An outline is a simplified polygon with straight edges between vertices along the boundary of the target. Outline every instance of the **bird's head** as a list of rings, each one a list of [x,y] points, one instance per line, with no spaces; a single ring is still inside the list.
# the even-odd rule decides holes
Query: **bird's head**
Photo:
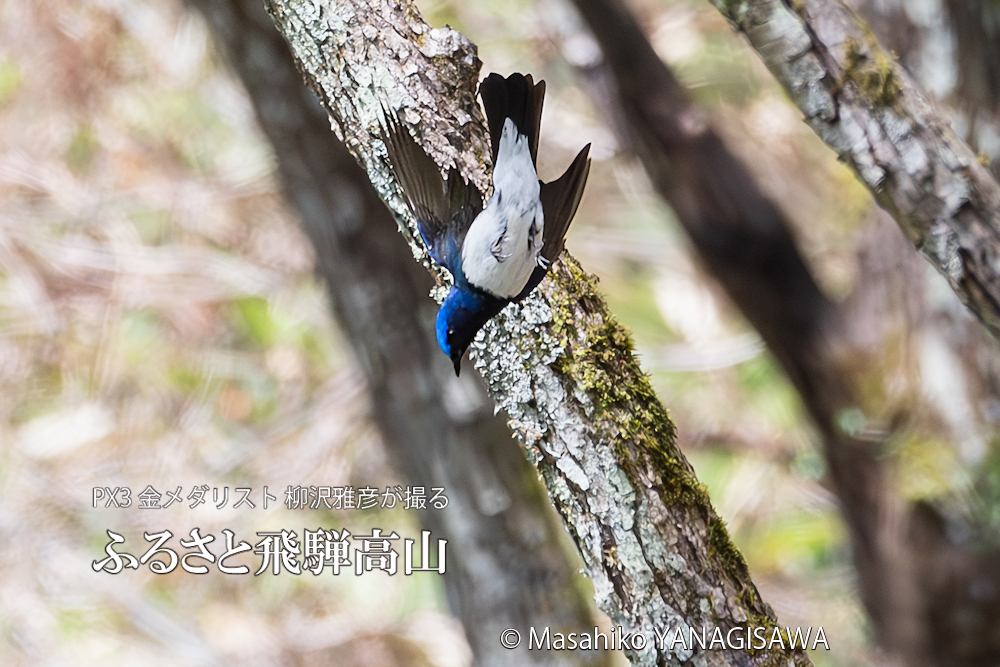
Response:
[[[462,336],[457,333],[453,325],[448,323],[447,318],[443,316],[443,311],[440,311],[437,320],[437,336],[440,347],[451,359],[455,370],[456,376],[460,376],[461,365],[461,361],[467,348],[471,344],[471,340],[467,340]]]
[[[501,310],[508,302],[473,289],[452,287],[439,310],[436,321],[436,333],[439,346],[451,359],[455,368],[456,376],[460,374],[461,359],[478,332],[486,322]]]

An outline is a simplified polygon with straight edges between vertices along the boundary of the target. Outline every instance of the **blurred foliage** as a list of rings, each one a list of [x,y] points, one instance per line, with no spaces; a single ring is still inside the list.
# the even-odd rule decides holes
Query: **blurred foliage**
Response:
[[[112,658],[138,664],[205,664],[238,659],[246,664],[467,664],[468,654],[460,627],[446,615],[441,583],[435,575],[294,576],[154,575],[145,567],[115,576],[93,573],[90,562],[103,557],[108,528],[126,536],[124,549],[140,556],[148,547],[141,534],[170,528],[173,548],[195,526],[220,540],[223,527],[254,545],[257,531],[325,527],[363,535],[377,527],[410,538],[420,538],[414,514],[399,509],[355,511],[286,510],[282,505],[287,485],[396,485],[369,419],[362,382],[331,320],[325,294],[312,275],[312,251],[282,203],[271,171],[273,160],[238,82],[222,67],[200,18],[171,1],[38,3],[16,0],[0,3],[0,259],[0,455],[0,540],[13,547],[0,553],[0,664],[97,664]],[[181,485],[185,497],[198,484],[229,492],[226,508],[189,508],[190,499],[164,510],[139,510],[137,496],[149,483],[162,493]],[[92,487],[131,487],[132,509],[91,508]],[[236,487],[252,487],[255,510],[233,509]],[[265,484],[278,500],[264,513],[260,497]]]
[[[14,61],[4,60],[0,62],[0,105],[3,105],[13,97],[21,86],[21,73],[20,69]]]

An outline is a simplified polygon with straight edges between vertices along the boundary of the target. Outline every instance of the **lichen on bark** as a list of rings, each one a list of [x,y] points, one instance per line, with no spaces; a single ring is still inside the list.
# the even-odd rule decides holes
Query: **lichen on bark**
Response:
[[[705,665],[810,664],[802,652],[778,647],[753,653],[729,649],[699,652],[658,644],[654,639],[668,629],[774,626],[777,622],[750,580],[744,562],[675,441],[674,426],[635,359],[629,334],[610,314],[591,277],[566,252],[537,290],[520,304],[511,305],[485,327],[473,345],[473,359],[525,447],[586,562],[600,607],[627,632],[641,632],[649,640],[645,649],[629,653],[634,665],[695,663]],[[412,219],[389,170],[378,130],[381,109],[397,114],[441,167],[455,166],[484,192],[488,185],[488,142],[476,98],[479,65],[474,46],[451,28],[430,29],[410,2],[343,0],[267,0],[267,7],[293,50],[307,79],[323,100],[339,132],[399,221],[418,258],[427,261]]]

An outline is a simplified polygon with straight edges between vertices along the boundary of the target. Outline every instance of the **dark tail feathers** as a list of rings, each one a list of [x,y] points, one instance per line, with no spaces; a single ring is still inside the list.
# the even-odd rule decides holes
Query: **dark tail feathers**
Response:
[[[589,150],[591,145],[587,144],[579,153],[565,173],[558,179],[549,183],[541,183],[540,196],[544,214],[544,234],[541,255],[550,262],[554,262],[563,248],[564,237],[580,203],[590,168]]]
[[[511,74],[507,79],[496,73],[492,73],[481,83],[480,92],[486,113],[492,146],[492,157],[495,165],[504,123],[508,117],[512,120],[520,134],[528,137],[533,164],[537,157],[538,139],[545,87],[545,81],[534,83],[531,75]]]

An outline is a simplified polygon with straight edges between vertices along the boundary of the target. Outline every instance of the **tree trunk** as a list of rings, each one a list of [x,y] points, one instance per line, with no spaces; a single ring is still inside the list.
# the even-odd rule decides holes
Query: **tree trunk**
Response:
[[[609,654],[580,652],[511,652],[500,645],[501,631],[513,627],[593,628],[594,622],[588,601],[574,582],[572,567],[562,547],[557,522],[529,465],[474,376],[456,382],[447,359],[437,353],[432,330],[432,305],[426,296],[433,280],[416,265],[392,218],[353,158],[330,131],[328,118],[310,90],[304,86],[288,48],[261,5],[253,0],[188,0],[206,16],[219,46],[244,82],[262,127],[274,148],[282,186],[317,251],[317,270],[329,289],[339,322],[362,364],[373,396],[373,412],[391,454],[412,485],[445,488],[450,501],[448,509],[422,512],[421,519],[434,536],[448,539],[448,571],[444,578],[451,605],[463,623],[478,665],[607,665]],[[449,405],[445,398],[459,393],[466,408]]]
[[[656,633],[691,628],[775,627],[776,621],[751,582],[744,562],[676,444],[673,426],[631,353],[631,340],[610,314],[595,288],[595,282],[566,254],[543,283],[523,304],[509,307],[487,327],[474,345],[475,362],[521,437],[583,556],[595,585],[598,602],[616,624],[649,640],[645,648],[627,652],[637,665],[678,664],[693,658],[690,649],[656,641]],[[482,119],[475,97],[479,65],[473,45],[451,29],[429,29],[411,3],[291,0],[266,3],[307,77],[335,121],[335,128],[366,169],[372,182],[415,239],[415,227],[389,171],[379,137],[378,118],[383,105],[413,125],[422,144],[438,163],[453,165],[485,192],[488,179],[483,156],[489,155]],[[696,661],[709,665],[810,664],[801,651],[776,646],[755,652],[727,649],[701,652]]]

